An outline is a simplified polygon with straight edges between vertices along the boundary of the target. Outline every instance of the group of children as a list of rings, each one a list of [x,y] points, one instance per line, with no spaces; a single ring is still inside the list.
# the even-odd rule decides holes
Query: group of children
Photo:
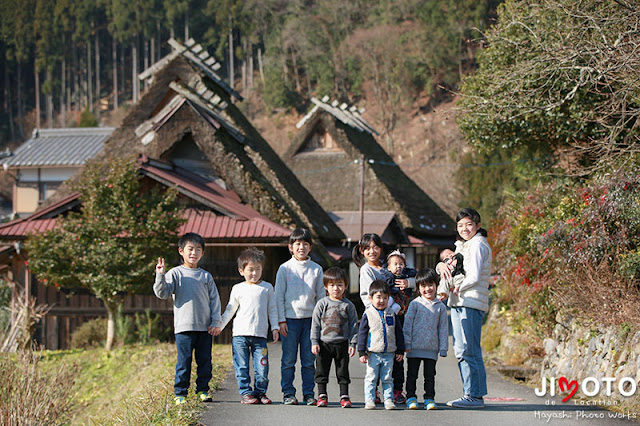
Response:
[[[272,402],[267,396],[269,362],[267,340],[270,328],[273,341],[282,340],[281,387],[285,406],[299,404],[293,384],[298,351],[301,363],[302,402],[307,405],[328,406],[327,384],[331,364],[336,363],[336,375],[340,391],[340,405],[346,409],[352,406],[349,394],[349,359],[358,352],[360,361],[366,364],[364,387],[366,409],[376,409],[376,402],[383,403],[385,409],[396,409],[396,403],[406,403],[409,409],[418,409],[416,390],[419,368],[423,363],[424,383],[424,409],[435,410],[435,367],[438,356],[448,356],[448,324],[446,308],[438,296],[460,295],[463,257],[443,252],[438,268],[416,271],[406,267],[404,254],[396,250],[388,254],[386,268],[382,261],[382,241],[377,234],[365,234],[354,249],[353,257],[360,270],[360,294],[365,310],[359,325],[355,305],[345,297],[350,282],[343,268],[332,267],[323,272],[321,267],[310,259],[313,238],[307,229],[296,229],[290,236],[288,247],[293,257],[281,265],[277,271],[275,288],[261,279],[265,253],[255,248],[248,248],[238,257],[238,269],[244,280],[232,288],[228,305],[221,316],[217,290],[210,274],[196,266],[203,255],[204,242],[198,234],[187,234],[179,240],[179,251],[184,264],[165,273],[164,259],[158,259],[154,292],[160,298],[174,297],[174,323],[178,353],[174,386],[177,405],[185,401],[191,370],[191,355],[195,352],[197,367],[196,394],[201,401],[211,401],[208,385],[211,375],[211,337],[219,334],[233,318],[233,363],[242,402],[248,404],[268,404]],[[403,395],[405,355],[407,359],[406,400]],[[254,383],[251,387],[250,358],[253,358]],[[454,348],[458,357],[454,324]],[[379,382],[382,388],[382,400],[377,390]],[[313,391],[318,384],[318,400]],[[418,294],[413,298],[414,288]]]

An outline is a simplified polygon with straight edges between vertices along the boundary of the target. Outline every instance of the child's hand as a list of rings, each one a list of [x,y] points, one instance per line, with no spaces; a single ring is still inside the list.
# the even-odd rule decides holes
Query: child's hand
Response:
[[[456,286],[453,291],[453,292],[455,295],[459,295],[460,287],[458,286]]]
[[[279,337],[279,331],[277,330],[272,330],[272,334],[273,340],[274,343],[278,341]]]
[[[367,363],[368,357],[367,355],[363,355],[362,357],[361,355],[359,359],[361,363]]]
[[[396,287],[397,287],[402,291],[409,287],[409,281],[406,279],[396,279],[395,282]]]
[[[320,346],[318,345],[312,345],[311,350],[314,355],[318,355],[320,351]]]
[[[395,356],[395,360],[398,362],[402,361],[404,357],[404,355],[402,354],[396,354]]]
[[[356,352],[356,348],[352,346],[350,346],[348,352],[349,353],[349,357],[353,357],[354,356]]]
[[[165,273],[165,262],[164,258],[159,257],[158,260],[158,262],[156,266],[156,273],[163,274]]]
[[[288,332],[288,327],[286,321],[279,323],[280,333],[283,337],[286,337]]]
[[[219,327],[208,327],[208,333],[213,336],[217,336],[221,333],[222,329]]]

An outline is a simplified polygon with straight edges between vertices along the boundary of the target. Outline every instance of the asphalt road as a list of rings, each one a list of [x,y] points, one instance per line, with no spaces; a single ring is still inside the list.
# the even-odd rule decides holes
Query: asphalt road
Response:
[[[207,411],[200,417],[204,425],[305,425],[337,424],[354,425],[372,425],[387,422],[404,425],[421,424],[434,421],[441,425],[506,425],[529,424],[581,425],[636,424],[640,419],[640,413],[636,413],[637,419],[613,419],[614,413],[595,407],[578,405],[571,400],[563,404],[560,398],[537,397],[532,388],[505,380],[495,370],[488,368],[488,394],[485,398],[485,408],[480,410],[466,410],[447,407],[446,401],[460,397],[462,392],[461,380],[450,342],[449,357],[437,360],[436,399],[438,410],[408,410],[405,405],[399,405],[396,411],[385,411],[380,404],[376,410],[364,410],[364,396],[363,381],[366,367],[358,361],[357,356],[352,359],[350,365],[351,380],[350,395],[355,407],[348,409],[340,408],[338,387],[335,375],[331,375],[328,389],[329,407],[323,408],[312,406],[286,406],[282,404],[282,395],[280,387],[280,370],[281,348],[279,343],[269,343],[269,357],[271,366],[269,374],[270,381],[268,395],[273,401],[273,405],[245,405],[240,403],[235,376],[231,368],[223,385],[214,395],[214,402],[207,404]],[[300,394],[299,362],[296,367],[296,388]],[[418,384],[419,396],[423,385],[419,378]]]

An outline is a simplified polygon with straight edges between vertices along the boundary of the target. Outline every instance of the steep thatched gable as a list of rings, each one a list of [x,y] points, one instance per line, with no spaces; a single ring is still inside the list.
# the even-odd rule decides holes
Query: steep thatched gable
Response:
[[[402,225],[412,235],[433,238],[451,238],[455,233],[454,222],[431,198],[410,179],[374,139],[375,130],[360,116],[358,111],[345,105],[330,104],[313,98],[315,107],[299,122],[301,129],[283,156],[284,160],[326,210],[355,210],[359,209],[361,174],[364,160],[364,210],[394,210]]]
[[[289,228],[299,226],[308,228],[322,241],[331,243],[343,239],[344,235],[327,214],[241,112],[232,102],[232,97],[239,98],[238,94],[221,81],[201,58],[204,54],[193,44],[189,47],[178,45],[177,52],[162,60],[160,66],[154,66],[153,72],[144,72],[141,77],[152,83],[138,103],[134,105],[122,124],[106,142],[100,157],[122,156],[139,153],[165,160],[176,159],[191,162],[195,171],[208,175],[230,188],[254,209],[274,222]],[[196,51],[201,52],[197,61],[194,57]],[[208,163],[210,171],[203,170]]]

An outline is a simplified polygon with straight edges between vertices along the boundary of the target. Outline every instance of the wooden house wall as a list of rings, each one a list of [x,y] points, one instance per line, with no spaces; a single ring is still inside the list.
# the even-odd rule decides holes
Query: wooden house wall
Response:
[[[27,272],[24,259],[16,256],[12,261],[14,280],[24,287],[25,281],[30,280],[30,294],[36,296],[37,304],[46,304],[52,307],[50,311],[37,326],[34,336],[35,340],[47,349],[69,349],[73,331],[86,321],[100,317],[106,317],[106,310],[102,302],[85,290],[81,290],[74,294],[69,294],[54,287],[41,284]],[[254,245],[264,250],[266,256],[263,279],[268,282],[275,284],[275,275],[280,264],[289,259],[290,255],[286,247],[276,246],[261,247],[255,243],[245,245],[207,246],[199,266],[212,273],[220,295],[222,312],[228,302],[232,286],[244,279],[238,274],[237,258],[242,250],[249,246]],[[123,312],[126,316],[141,313],[150,308],[152,313],[161,315],[163,325],[173,328],[173,310],[172,299],[160,300],[151,292],[154,279],[154,270],[149,271],[149,294],[128,296],[123,305]],[[231,343],[231,323],[216,340],[219,343]],[[179,265],[179,256],[176,250],[175,256],[167,258],[168,267]]]

